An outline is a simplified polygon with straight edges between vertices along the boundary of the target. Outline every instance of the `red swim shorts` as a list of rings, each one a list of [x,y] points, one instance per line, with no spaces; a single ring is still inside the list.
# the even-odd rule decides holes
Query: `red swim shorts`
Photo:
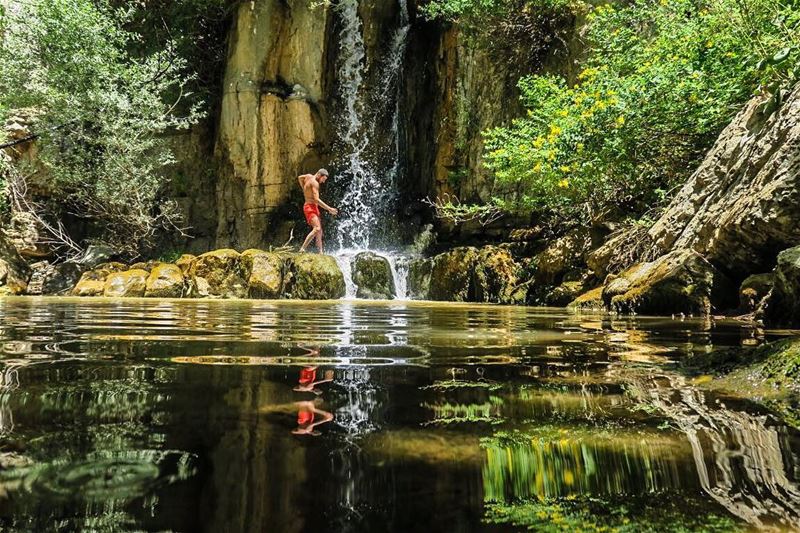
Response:
[[[312,226],[312,218],[315,216],[319,218],[320,216],[319,206],[317,204],[309,203],[304,203],[303,210],[307,223]]]

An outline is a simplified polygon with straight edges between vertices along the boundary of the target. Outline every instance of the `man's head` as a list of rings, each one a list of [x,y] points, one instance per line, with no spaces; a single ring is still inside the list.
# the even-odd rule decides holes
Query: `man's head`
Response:
[[[329,175],[328,171],[326,169],[322,168],[316,172],[315,177],[319,183],[324,183],[327,179]]]

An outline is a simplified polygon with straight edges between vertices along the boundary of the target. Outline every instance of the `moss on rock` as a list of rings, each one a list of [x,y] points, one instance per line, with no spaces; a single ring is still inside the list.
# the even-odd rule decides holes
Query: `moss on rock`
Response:
[[[248,297],[253,298],[271,299],[280,298],[283,292],[285,259],[281,254],[254,249],[249,249],[242,253],[241,257],[242,265],[247,275]]]
[[[111,273],[107,278],[104,285],[103,296],[108,297],[140,297],[144,296],[146,288],[146,282],[149,274],[146,270],[140,269],[133,269],[122,272]]]
[[[146,282],[145,297],[178,298],[182,297],[184,291],[185,281],[183,273],[178,265],[162,263],[152,268]]]
[[[424,300],[430,299],[430,290],[433,261],[426,258],[424,259],[416,259],[410,262],[407,280],[407,287],[408,297],[413,299]]]
[[[604,310],[603,293],[603,287],[598,287],[583,293],[567,305],[567,309],[574,311],[589,310]]]
[[[74,296],[86,297],[102,296],[104,292],[106,280],[110,274],[121,272],[128,268],[123,264],[116,262],[111,262],[107,263],[102,263],[92,270],[83,273],[80,279],[71,292]]]
[[[397,293],[389,262],[386,258],[371,252],[363,252],[356,255],[353,262],[353,281],[357,287],[357,297],[372,299],[393,299]]]
[[[219,249],[201,255],[194,260],[188,270],[189,286],[189,295],[195,297],[230,298],[244,298],[247,293],[247,286],[246,273],[241,261],[241,255],[233,249]]]
[[[344,276],[335,260],[332,256],[316,254],[287,254],[284,297],[307,300],[320,299],[335,299],[343,297],[346,291]]]
[[[470,288],[473,272],[478,256],[478,250],[473,247],[459,247],[438,255],[433,258],[430,283],[429,297],[433,300],[463,302],[470,301]]]
[[[474,294],[474,300],[478,302],[500,303],[504,304],[521,303],[525,297],[525,291],[519,288],[520,267],[507,249],[495,246],[488,246],[480,249],[475,260],[472,279],[473,289],[469,292]]]

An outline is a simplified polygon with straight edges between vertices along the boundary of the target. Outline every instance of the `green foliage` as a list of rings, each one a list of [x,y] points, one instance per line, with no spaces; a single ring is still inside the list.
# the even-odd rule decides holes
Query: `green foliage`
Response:
[[[487,164],[495,172],[497,191],[515,191],[507,201],[495,200],[495,204],[507,210],[540,210],[582,220],[602,216],[611,207],[639,214],[669,198],[669,191],[687,178],[725,125],[753,93],[768,86],[773,91],[797,77],[799,11],[795,4],[770,0],[636,0],[620,9],[608,4],[595,7],[589,15],[588,40],[590,53],[575,84],[555,76],[542,75],[523,78],[519,84],[528,113],[510,126],[487,131]]]
[[[171,152],[158,136],[168,130],[188,127],[199,119],[198,102],[188,105],[183,117],[174,113],[179,101],[186,96],[183,89],[193,77],[186,74],[186,61],[176,54],[174,41],[165,41],[159,51],[143,55],[135,53],[142,36],[126,29],[135,11],[132,7],[115,8],[105,0],[33,0],[15,3],[3,16],[0,49],[0,109],[7,114],[13,109],[34,108],[36,117],[34,131],[38,136],[39,157],[44,168],[42,175],[53,197],[69,211],[91,220],[101,231],[99,239],[132,256],[152,240],[159,227],[171,227],[178,221],[175,206],[161,197],[165,179],[158,170],[173,161]]]

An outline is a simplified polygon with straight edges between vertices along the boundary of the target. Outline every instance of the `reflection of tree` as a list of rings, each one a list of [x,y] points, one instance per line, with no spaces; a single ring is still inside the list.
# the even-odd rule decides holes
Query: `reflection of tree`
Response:
[[[763,527],[768,517],[778,517],[785,526],[800,526],[800,488],[793,474],[786,473],[800,467],[781,428],[768,425],[766,417],[729,409],[722,405],[710,405],[703,392],[688,384],[683,376],[672,374],[665,374],[631,381],[630,391],[633,396],[644,404],[654,407],[684,433],[690,442],[696,469],[703,491],[736,516],[754,525]]]

